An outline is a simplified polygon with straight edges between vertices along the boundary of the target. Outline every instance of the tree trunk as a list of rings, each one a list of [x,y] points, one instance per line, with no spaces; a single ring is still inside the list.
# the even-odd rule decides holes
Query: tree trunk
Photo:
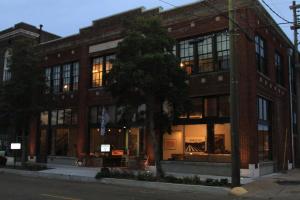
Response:
[[[156,170],[156,177],[159,178],[163,177],[164,175],[160,160],[161,159],[160,149],[161,148],[159,143],[158,142],[158,141],[155,129],[154,118],[154,109],[155,105],[153,100],[149,99],[148,98],[147,111],[147,126],[146,128],[149,135],[150,133],[151,137],[154,151],[154,155]]]
[[[26,131],[24,130],[22,130],[22,138],[21,153],[22,151],[21,162],[22,166],[25,166],[27,159],[27,142]]]

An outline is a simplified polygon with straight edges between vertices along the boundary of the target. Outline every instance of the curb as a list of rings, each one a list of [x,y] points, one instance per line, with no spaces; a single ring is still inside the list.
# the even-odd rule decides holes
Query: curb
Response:
[[[222,187],[218,187],[199,185],[178,184],[171,183],[155,182],[141,181],[122,179],[108,178],[104,178],[99,180],[101,183],[106,184],[123,186],[140,187],[150,189],[156,189],[168,191],[181,192],[202,192],[218,194],[222,195],[226,195],[230,192],[229,188]]]
[[[0,173],[20,175],[20,176],[31,177],[51,179],[63,180],[68,181],[73,181],[89,183],[96,183],[101,184],[112,185],[132,187],[136,187],[150,189],[155,189],[167,191],[178,192],[196,192],[216,194],[223,195],[228,195],[230,191],[230,188],[198,185],[192,185],[178,184],[158,182],[139,181],[123,179],[107,178],[100,179],[98,180],[92,177],[88,177],[72,175],[58,174],[54,174],[46,173],[38,171],[27,171],[11,169],[6,169],[0,168]]]
[[[87,182],[98,182],[95,178],[89,177],[72,175],[58,174],[54,174],[46,173],[39,171],[28,171],[24,170],[6,169],[0,168],[0,173],[13,174],[28,177],[42,178],[53,179],[64,180],[68,181]]]

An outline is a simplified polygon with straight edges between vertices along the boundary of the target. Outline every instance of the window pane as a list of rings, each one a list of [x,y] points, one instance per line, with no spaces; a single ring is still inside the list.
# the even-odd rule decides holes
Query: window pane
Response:
[[[77,62],[73,63],[73,89],[72,87],[73,91],[74,91],[78,90],[79,76],[79,64],[80,63]]]
[[[55,110],[51,112],[51,125],[57,125],[57,110]]]
[[[58,119],[58,123],[56,124],[60,125],[63,125],[64,123],[64,110],[58,110],[57,119]]]
[[[229,96],[220,96],[219,99],[219,117],[229,117],[230,115],[230,109]]]
[[[217,99],[215,98],[205,98],[204,100],[204,104],[205,116],[208,117],[213,117],[217,116]]]
[[[53,80],[53,93],[59,93],[60,91],[60,66],[57,66],[53,68],[53,76],[52,74]]]
[[[45,81],[47,89],[46,87],[46,93],[49,93],[51,89],[51,68],[47,68],[45,71]]]
[[[67,65],[63,65],[63,91],[66,92],[70,91],[70,87],[71,71],[71,64],[65,64]]]
[[[65,109],[64,118],[64,124],[67,125],[71,125],[72,110],[70,109]]]
[[[198,66],[198,72],[207,72],[214,71],[214,65],[212,48],[213,42],[212,44],[213,39],[213,36],[207,36],[203,38],[202,37],[203,41],[198,42],[198,57],[199,61]]]
[[[229,67],[229,37],[228,33],[225,32],[217,35],[217,50],[218,62],[218,66],[220,70],[227,70]]]
[[[95,124],[97,124],[97,107],[92,107],[90,111],[90,123]]]
[[[192,119],[199,119],[203,118],[203,98],[196,98],[192,99],[193,106],[193,110],[190,114],[189,117]]]
[[[42,112],[40,116],[41,125],[48,125],[48,111],[44,111],[46,112]]]
[[[193,40],[184,40],[179,43],[179,51],[180,55],[179,55],[181,60],[181,64],[180,64],[183,69],[185,69],[188,74],[191,74],[194,64],[194,45],[192,43]]]
[[[92,86],[95,87],[99,87],[103,86],[103,57],[98,57],[100,58],[95,58],[93,59],[92,74]]]

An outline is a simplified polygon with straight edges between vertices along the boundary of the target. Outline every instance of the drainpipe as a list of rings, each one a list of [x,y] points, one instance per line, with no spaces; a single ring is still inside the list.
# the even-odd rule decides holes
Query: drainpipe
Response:
[[[289,69],[289,87],[290,105],[290,126],[291,134],[292,152],[292,160],[293,168],[295,168],[295,156],[294,141],[294,137],[293,120],[293,101],[292,83],[292,62],[291,60],[293,55],[293,51],[292,49],[288,49],[288,53]]]

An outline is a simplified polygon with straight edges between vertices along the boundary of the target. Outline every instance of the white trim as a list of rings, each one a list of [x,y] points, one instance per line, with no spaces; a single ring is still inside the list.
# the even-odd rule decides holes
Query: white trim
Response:
[[[118,44],[124,39],[120,39],[118,40],[111,41],[104,43],[97,44],[95,45],[89,46],[89,53],[93,53],[102,51],[115,48],[119,45]]]
[[[2,39],[12,36],[16,35],[20,33],[21,33],[31,36],[38,38],[40,36],[38,35],[40,34],[36,33],[23,29],[17,29],[15,30],[2,35],[0,35],[0,39]]]

